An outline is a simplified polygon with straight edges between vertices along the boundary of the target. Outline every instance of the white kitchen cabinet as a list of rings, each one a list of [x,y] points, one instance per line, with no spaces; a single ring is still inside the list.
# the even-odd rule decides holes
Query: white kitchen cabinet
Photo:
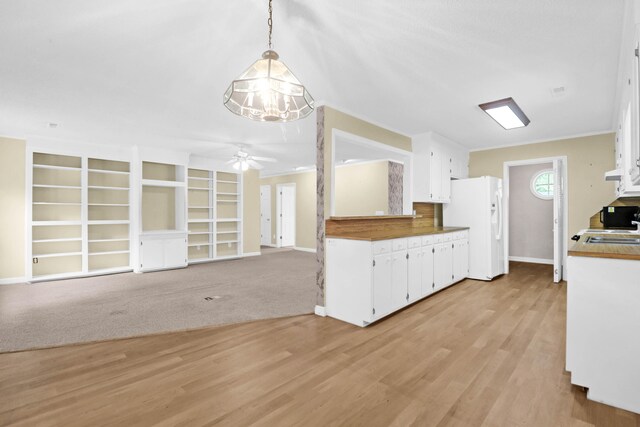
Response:
[[[429,200],[434,201],[440,201],[442,198],[443,174],[442,161],[442,157],[439,150],[432,149],[430,153],[429,172],[430,170],[429,181]]]
[[[461,239],[453,242],[453,281],[456,282],[461,280],[468,276],[469,266],[469,245],[467,239]]]
[[[422,281],[423,271],[423,250],[420,244],[417,248],[408,248],[408,260],[407,258],[408,266],[407,289],[408,301],[412,302],[417,300],[423,296],[423,291],[422,289],[423,285]]]
[[[423,135],[417,136],[413,141],[413,202],[429,202],[446,203],[450,201],[450,182],[452,178],[458,179],[468,177],[468,152],[442,136],[430,132]]]
[[[434,254],[435,250],[433,244],[431,243],[422,247],[421,252],[421,257],[420,261],[421,265],[421,297],[427,296],[434,292]]]
[[[458,250],[454,256],[453,248],[457,242],[468,238],[466,231],[371,242],[338,238],[328,238],[326,246],[326,315],[360,326],[365,326],[432,293],[454,283],[454,268],[458,273],[456,281],[464,279],[462,272],[468,270],[468,251]]]
[[[453,283],[453,257],[452,242],[447,242],[435,245],[434,250],[434,291],[440,290]]]
[[[186,232],[178,231],[166,231],[164,232],[146,232],[141,235],[140,256],[140,270],[143,272],[167,269],[187,267],[187,236]]]
[[[640,260],[569,256],[568,261],[566,328],[566,369],[571,375],[571,383],[587,388],[587,398],[640,414],[640,370],[637,365],[640,358],[640,340],[638,340],[638,328],[640,324],[640,313],[637,302],[640,301],[640,287],[637,282],[640,275]]]
[[[391,253],[374,256],[373,273],[373,304],[372,315],[375,317],[381,317],[391,313],[393,306],[392,302],[393,300],[392,275],[391,262]]]
[[[452,159],[450,155],[437,148],[432,148],[430,154],[430,163],[429,168],[430,172],[429,189],[429,197],[431,201],[444,202],[450,202],[450,183],[451,175]]]
[[[407,287],[408,265],[407,253],[406,249],[401,252],[394,252],[392,255],[392,264],[391,268],[392,276],[392,303],[394,311],[395,310],[400,308],[407,304]]]

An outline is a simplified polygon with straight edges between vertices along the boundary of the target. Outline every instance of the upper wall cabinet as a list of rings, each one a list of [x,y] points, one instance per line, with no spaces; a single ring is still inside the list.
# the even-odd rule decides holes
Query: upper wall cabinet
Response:
[[[624,117],[624,125],[629,126],[630,147],[628,156],[629,168],[629,174],[632,184],[640,185],[640,25],[636,30],[636,36],[634,40],[634,45],[632,65],[632,75],[630,87],[631,95],[630,103],[632,107],[629,113],[629,118]],[[627,119],[630,123],[626,123]]]
[[[640,26],[636,27],[634,43],[631,47],[623,48],[623,52],[627,53],[627,66],[624,70],[623,86],[620,98],[621,102],[616,129],[615,161],[617,170],[621,177],[616,186],[616,193],[618,197],[640,196],[640,71]]]
[[[413,202],[427,202],[446,203],[450,201],[450,179],[468,178],[468,152],[460,148],[456,144],[437,134],[430,132],[413,138],[413,153],[414,157],[413,174]]]

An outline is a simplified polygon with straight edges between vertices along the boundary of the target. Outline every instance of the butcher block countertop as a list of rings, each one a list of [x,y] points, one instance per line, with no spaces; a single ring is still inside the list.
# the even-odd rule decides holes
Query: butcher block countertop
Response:
[[[451,227],[429,226],[412,226],[408,225],[405,227],[394,229],[378,229],[374,227],[365,230],[351,231],[344,231],[333,233],[327,232],[326,237],[331,238],[372,241],[385,240],[435,234],[440,234],[459,231],[468,230],[468,227]]]
[[[589,232],[582,234],[579,240],[569,249],[568,256],[607,258],[635,260],[640,260],[640,246],[621,244],[610,244],[596,243],[598,244],[585,243],[588,237],[593,236],[621,238],[639,238],[640,235],[636,234],[597,233]]]

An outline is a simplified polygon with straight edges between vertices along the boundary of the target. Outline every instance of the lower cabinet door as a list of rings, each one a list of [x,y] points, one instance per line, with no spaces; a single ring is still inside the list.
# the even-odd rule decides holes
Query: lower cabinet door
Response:
[[[374,318],[379,318],[391,312],[393,308],[392,285],[391,258],[391,254],[382,254],[374,257],[373,278],[373,311]]]
[[[430,294],[434,291],[434,246],[432,245],[430,246],[426,246],[421,248],[421,292],[422,296],[426,296]]]
[[[422,295],[422,248],[416,248],[408,250],[408,279],[407,290],[409,298],[409,302],[417,301]]]
[[[468,240],[459,240],[454,242],[453,257],[453,261],[454,281],[456,282],[462,280],[468,276],[468,267],[469,263],[468,254]]]
[[[164,240],[158,239],[149,239],[142,242],[141,251],[141,268],[145,270],[160,269],[164,267]]]
[[[164,240],[165,243],[164,248],[165,268],[185,266],[187,262],[187,244],[184,238],[173,238]]]
[[[449,285],[453,282],[453,263],[452,244],[449,242],[435,245],[434,264],[434,273],[435,291],[439,290]]]
[[[407,251],[397,252],[392,253],[392,298],[393,310],[402,307],[407,304],[407,284],[408,266]]]

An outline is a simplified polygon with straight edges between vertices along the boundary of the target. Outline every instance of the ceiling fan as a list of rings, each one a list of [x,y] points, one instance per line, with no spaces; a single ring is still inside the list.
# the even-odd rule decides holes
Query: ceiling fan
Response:
[[[233,169],[245,171],[251,168],[259,170],[263,168],[264,166],[257,162],[259,161],[264,162],[276,162],[277,160],[273,158],[254,156],[250,155],[245,151],[241,148],[233,157],[227,164],[232,164]]]

